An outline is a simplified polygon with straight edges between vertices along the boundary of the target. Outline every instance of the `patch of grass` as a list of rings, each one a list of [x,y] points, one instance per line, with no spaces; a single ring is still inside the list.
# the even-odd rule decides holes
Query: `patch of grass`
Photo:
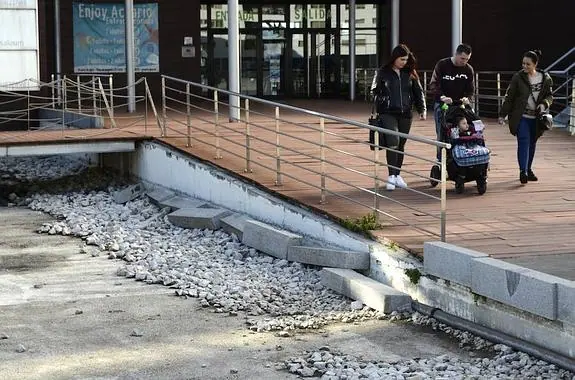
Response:
[[[370,213],[360,218],[352,219],[345,218],[340,220],[341,225],[347,229],[354,232],[364,234],[362,235],[370,236],[369,231],[374,230],[381,228],[381,224],[377,222],[376,213]]]
[[[475,304],[481,303],[485,303],[487,300],[488,299],[484,296],[480,295],[476,293],[473,293],[473,300]]]
[[[404,272],[409,279],[412,284],[417,285],[422,275],[420,271],[418,269],[414,268],[410,269],[405,269],[405,271]]]

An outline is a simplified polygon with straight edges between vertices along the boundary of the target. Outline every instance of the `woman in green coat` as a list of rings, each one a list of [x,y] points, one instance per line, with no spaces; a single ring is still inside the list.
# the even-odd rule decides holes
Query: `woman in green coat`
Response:
[[[537,68],[541,55],[541,51],[529,51],[523,54],[522,67],[523,69],[514,75],[509,86],[501,109],[499,122],[503,123],[506,116],[508,117],[508,123],[511,134],[517,137],[517,156],[520,172],[519,178],[521,183],[525,184],[529,181],[538,181],[532,170],[532,165],[536,149],[536,142],[546,129],[545,125],[539,121],[538,116],[550,108],[552,101],[552,80],[550,76]]]

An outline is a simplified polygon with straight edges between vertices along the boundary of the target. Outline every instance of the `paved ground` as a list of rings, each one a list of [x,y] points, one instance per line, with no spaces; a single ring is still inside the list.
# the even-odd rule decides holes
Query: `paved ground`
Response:
[[[43,214],[25,209],[0,208],[0,336],[8,336],[0,341],[0,376],[3,380],[46,379],[296,379],[294,375],[275,369],[276,363],[324,345],[343,352],[379,360],[435,356],[447,353],[462,358],[470,354],[460,350],[456,342],[425,328],[380,321],[335,325],[320,331],[300,333],[288,338],[280,338],[271,333],[250,333],[242,316],[232,317],[212,313],[209,309],[202,309],[195,300],[175,297],[169,288],[141,283],[114,275],[121,262],[79,253],[81,241],[71,237],[39,235],[33,231],[51,218]],[[131,336],[134,331],[142,336]]]

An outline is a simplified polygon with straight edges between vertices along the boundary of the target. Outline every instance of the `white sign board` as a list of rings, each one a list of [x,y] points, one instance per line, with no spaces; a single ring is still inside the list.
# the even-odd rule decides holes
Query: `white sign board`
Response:
[[[38,9],[37,0],[0,0],[0,91],[39,91],[39,44],[38,21]]]

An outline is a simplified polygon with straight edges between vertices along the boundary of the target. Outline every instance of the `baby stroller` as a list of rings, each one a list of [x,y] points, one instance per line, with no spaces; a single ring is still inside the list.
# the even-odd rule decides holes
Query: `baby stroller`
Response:
[[[447,179],[455,182],[456,193],[460,194],[464,192],[465,182],[476,181],[477,191],[481,195],[487,191],[487,175],[490,155],[490,151],[485,145],[483,134],[483,124],[469,106],[465,106],[458,102],[451,105],[442,107],[440,141],[452,144],[451,148],[447,150]],[[441,178],[441,168],[437,164],[432,167],[430,175],[430,182],[432,187],[437,186]],[[463,117],[466,119],[470,129],[461,135],[453,134],[458,131],[456,121]]]

